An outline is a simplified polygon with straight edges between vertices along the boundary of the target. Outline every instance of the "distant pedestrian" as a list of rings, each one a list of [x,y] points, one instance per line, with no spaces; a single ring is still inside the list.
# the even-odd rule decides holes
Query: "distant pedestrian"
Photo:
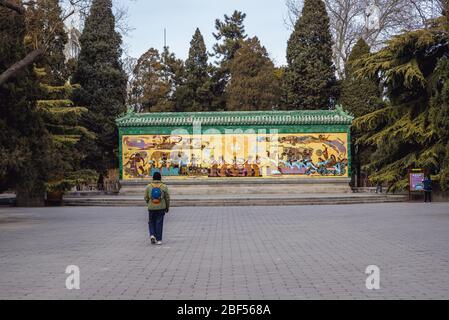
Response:
[[[146,188],[145,193],[145,200],[148,206],[149,216],[149,223],[148,221],[149,228],[150,240],[152,244],[162,245],[162,240],[163,226],[164,218],[165,214],[169,212],[170,204],[170,199],[169,192],[167,187],[162,181],[162,177],[159,172],[155,172],[153,176],[153,182],[149,184]]]
[[[430,176],[427,175],[422,182],[423,182],[423,186],[425,197],[425,202],[430,201],[428,202],[432,202],[432,181],[430,177]]]
[[[97,181],[97,187],[98,191],[104,191],[104,176],[101,172]]]
[[[383,187],[381,182],[377,182],[376,187],[376,194],[382,194],[383,192]]]

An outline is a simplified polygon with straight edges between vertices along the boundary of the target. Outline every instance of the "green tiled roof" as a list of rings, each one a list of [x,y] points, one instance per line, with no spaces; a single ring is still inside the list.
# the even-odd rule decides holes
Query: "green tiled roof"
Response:
[[[333,110],[309,110],[287,111],[249,111],[227,112],[202,112],[180,113],[139,113],[129,112],[116,120],[118,127],[136,127],[159,126],[189,126],[200,122],[202,126],[215,125],[223,126],[248,125],[283,125],[344,124],[350,125],[354,117],[344,111],[340,106]]]

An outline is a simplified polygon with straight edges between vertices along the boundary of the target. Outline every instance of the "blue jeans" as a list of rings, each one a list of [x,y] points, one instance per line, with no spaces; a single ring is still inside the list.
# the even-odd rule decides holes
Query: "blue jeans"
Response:
[[[155,236],[157,242],[158,241],[162,241],[163,225],[164,218],[165,214],[165,210],[149,210],[149,223],[148,221],[150,237],[151,236]]]

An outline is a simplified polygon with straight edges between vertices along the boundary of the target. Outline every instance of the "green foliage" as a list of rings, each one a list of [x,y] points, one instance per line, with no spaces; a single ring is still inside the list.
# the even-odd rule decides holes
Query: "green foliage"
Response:
[[[235,10],[232,16],[224,15],[224,21],[217,19],[215,25],[217,32],[213,34],[215,38],[218,42],[214,45],[214,52],[217,59],[218,57],[218,66],[212,71],[212,90],[214,99],[212,103],[211,110],[226,110],[226,88],[228,84],[230,75],[230,64],[235,54],[247,36],[244,26],[244,21],[246,17],[246,14]]]
[[[48,191],[55,191],[55,186],[58,185],[61,192],[65,185],[67,191],[72,187],[70,183],[67,179],[67,176],[80,169],[82,160],[85,156],[80,147],[79,143],[82,138],[93,140],[95,138],[94,134],[84,127],[80,126],[80,118],[89,111],[83,107],[76,107],[71,99],[75,88],[80,89],[79,85],[75,86],[66,81],[64,85],[58,86],[40,82],[41,93],[39,98],[44,100],[37,100],[37,107],[48,131],[51,134],[54,147],[54,157],[58,160],[58,164],[51,173],[50,179],[51,183],[46,185]],[[48,81],[48,78],[45,70],[49,70],[54,66],[47,66],[42,63],[47,61],[43,60],[40,65],[41,66],[34,69],[40,81]]]
[[[40,108],[44,109],[44,108],[48,109],[55,108],[59,109],[64,108],[68,108],[73,106],[73,101],[72,101],[68,99],[61,99],[57,100],[38,100],[37,103],[38,108]]]
[[[246,39],[247,35],[243,24],[247,14],[235,10],[232,16],[224,15],[224,21],[217,19],[215,23],[215,27],[217,32],[213,34],[216,40],[221,42],[214,45],[214,51],[217,57],[223,62],[227,62],[232,60],[234,56],[237,51],[241,46],[241,42]]]
[[[169,90],[167,94],[167,98],[162,102],[161,108],[154,110],[159,112],[164,111],[183,111],[181,110],[176,110],[176,91],[185,81],[185,69],[184,62],[180,59],[176,58],[175,54],[169,51],[169,47],[164,47],[161,57],[163,62],[162,77],[168,82],[169,86]]]
[[[65,62],[64,47],[68,40],[64,27],[64,23],[62,15],[62,11],[58,0],[42,0],[31,2],[27,6],[26,15],[27,41],[32,48],[45,48],[45,55],[39,60],[39,65],[44,67],[42,75],[46,76],[41,80],[50,85],[62,85],[68,77]]]
[[[72,81],[79,84],[81,88],[75,91],[74,101],[76,105],[85,106],[89,110],[80,124],[96,134],[96,139],[88,146],[89,142],[84,140],[84,146],[88,155],[82,164],[87,168],[103,171],[117,166],[118,160],[117,155],[114,151],[118,144],[118,132],[114,122],[116,117],[125,111],[127,77],[122,68],[121,58],[121,36],[115,31],[115,20],[112,10],[112,0],[93,0],[89,15],[86,19],[84,29],[80,39],[81,50],[75,73]]]
[[[329,25],[329,18],[327,14],[325,5],[322,0],[305,0],[301,16],[296,23],[294,30],[288,42],[287,55],[287,67],[284,79],[284,98],[288,108],[301,109],[326,109],[334,106],[336,94],[336,85],[335,68],[332,61],[332,38]]]
[[[237,111],[246,110],[271,110],[276,107],[279,100],[280,92],[280,86],[279,77],[276,77],[276,70],[273,63],[268,56],[266,49],[262,47],[257,37],[244,41],[241,47],[236,53],[230,67],[231,75],[231,79],[228,91],[228,110]]]
[[[39,86],[40,92],[36,105],[48,131],[51,135],[54,149],[53,157],[57,160],[57,165],[51,172],[50,177],[51,185],[68,186],[68,176],[80,169],[82,160],[85,156],[80,148],[79,142],[83,138],[91,140],[95,138],[94,134],[80,124],[81,118],[88,112],[87,108],[76,106],[72,99],[75,91],[82,88],[78,85],[74,85],[70,83],[65,62],[64,47],[67,41],[67,36],[65,32],[58,0],[44,0],[32,4],[27,12],[27,37],[41,47],[45,41],[49,41],[45,55],[36,64],[34,70],[40,82]]]
[[[64,135],[54,135],[52,136],[53,140],[54,145],[55,143],[56,148],[61,149],[69,148],[73,150],[74,146],[75,148],[82,136],[80,135],[70,135],[66,134]]]
[[[356,143],[360,146],[371,146],[376,148],[366,169],[371,171],[371,181],[387,183],[390,190],[399,190],[408,186],[407,175],[407,167],[423,168],[439,177],[441,188],[447,188],[447,173],[448,155],[447,150],[449,114],[448,110],[447,81],[449,70],[446,56],[449,54],[444,24],[436,23],[432,28],[407,32],[391,39],[385,48],[374,54],[364,57],[356,62],[357,69],[355,73],[360,79],[380,77],[385,86],[385,91],[390,104],[386,107],[356,119],[353,126],[361,133]]]
[[[56,100],[62,97],[72,97],[75,89],[80,89],[80,86],[76,84],[73,84],[67,81],[62,85],[50,85],[41,82],[39,85],[41,91],[45,92],[45,94],[49,100]],[[45,81],[46,73],[45,68],[39,68],[35,67],[35,72],[37,76],[42,80],[40,81]]]
[[[365,78],[357,79],[355,75],[356,67],[354,64],[361,58],[368,55],[370,53],[370,49],[366,42],[361,38],[355,45],[352,50],[345,67],[345,79],[343,79],[341,86],[340,98],[339,100],[341,105],[356,117],[363,116],[376,110],[383,106],[379,83],[378,79]]]
[[[385,107],[385,105],[381,98],[381,93],[378,79],[365,78],[359,79],[354,75],[357,70],[356,64],[358,60],[369,55],[371,49],[366,42],[361,37],[357,42],[352,49],[345,67],[345,77],[341,82],[341,86],[339,102],[348,111],[356,117],[365,115]],[[362,167],[368,163],[371,155],[375,149],[371,146],[364,146],[358,145],[357,148],[352,148],[352,158],[353,172],[359,180],[362,176]],[[352,131],[352,142],[354,146],[356,140],[365,133],[362,131]],[[358,186],[361,181],[357,181]],[[372,133],[368,131],[369,135]]]
[[[212,99],[213,99],[211,78],[209,73],[210,69],[208,62],[208,56],[203,36],[198,28],[197,28],[190,44],[189,56],[185,63],[184,77],[184,83],[176,89],[176,110],[179,111],[189,112],[194,111],[207,111],[211,109]]]
[[[184,70],[184,66],[183,62],[170,52],[167,46],[161,54],[157,49],[151,48],[139,58],[133,72],[133,79],[130,85],[131,88],[128,100],[129,105],[137,112],[168,112],[175,111],[175,91],[183,82]]]
[[[431,106],[429,118],[431,130],[435,131],[438,137],[438,146],[440,147],[437,153],[440,162],[439,165],[440,170],[437,172],[439,179],[441,188],[444,190],[449,190],[449,58],[446,56],[439,60],[435,73],[437,75],[435,78],[435,90],[431,100]]]
[[[170,82],[163,76],[165,66],[157,49],[151,48],[140,57],[133,71],[133,79],[131,83],[131,90],[129,98],[129,103],[136,111],[143,112],[150,112],[161,109],[161,104],[163,104],[169,99],[170,87]]]
[[[24,69],[12,79],[0,86],[0,191],[10,188],[16,189],[18,205],[27,205],[30,199],[38,199],[42,203],[44,198],[45,184],[55,163],[52,147],[51,139],[46,130],[39,113],[36,109],[35,101],[39,93],[39,86],[31,65]],[[7,68],[24,57],[27,53],[24,42],[26,32],[24,17],[11,10],[0,7],[0,73],[4,72]]]
[[[71,173],[67,175],[65,179],[48,182],[46,185],[46,189],[51,192],[64,192],[69,190],[78,185],[85,184],[92,184],[97,182],[99,176],[97,172],[93,170],[80,170]]]

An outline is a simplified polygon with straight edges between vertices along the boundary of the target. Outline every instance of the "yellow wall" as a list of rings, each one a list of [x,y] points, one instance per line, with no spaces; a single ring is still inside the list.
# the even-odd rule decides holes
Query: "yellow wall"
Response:
[[[346,133],[298,134],[245,134],[228,134],[224,135],[204,134],[200,136],[184,135],[126,135],[122,137],[123,176],[125,180],[142,178],[147,179],[152,177],[152,173],[159,170],[165,176],[203,176],[222,177],[226,176],[237,177],[304,176],[320,177],[325,176],[333,176],[348,177],[348,142]]]

